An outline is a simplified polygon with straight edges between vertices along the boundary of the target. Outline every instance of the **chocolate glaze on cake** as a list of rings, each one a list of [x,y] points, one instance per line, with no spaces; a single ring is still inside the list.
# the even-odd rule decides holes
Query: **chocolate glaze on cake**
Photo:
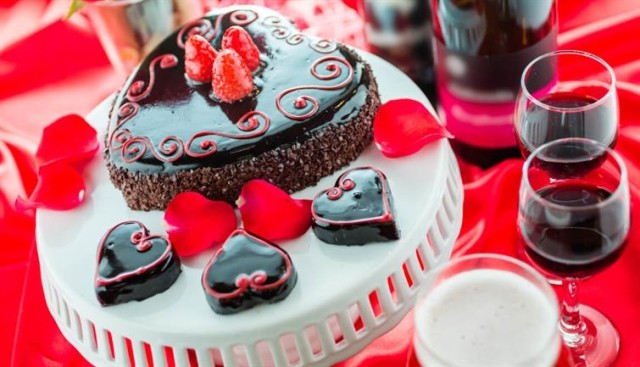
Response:
[[[271,10],[258,7],[227,8],[191,23],[170,36],[153,51],[127,81],[114,102],[106,142],[106,157],[111,178],[115,186],[122,191],[129,206],[134,209],[163,209],[176,194],[185,191],[198,191],[210,198],[234,202],[242,185],[250,179],[259,178],[265,179],[290,192],[303,189],[354,160],[371,141],[371,123],[380,103],[374,78],[368,65],[345,46],[301,34],[286,18]],[[224,103],[216,100],[209,84],[195,84],[184,76],[184,43],[189,34],[196,33],[203,35],[218,49],[223,31],[233,25],[243,26],[261,51],[261,65],[254,74],[256,89],[252,95],[236,103]]]

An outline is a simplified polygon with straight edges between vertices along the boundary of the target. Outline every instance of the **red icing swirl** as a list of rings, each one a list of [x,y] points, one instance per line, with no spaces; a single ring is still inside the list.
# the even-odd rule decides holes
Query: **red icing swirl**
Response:
[[[271,34],[276,38],[282,40],[286,40],[287,43],[291,45],[299,45],[305,39],[309,39],[306,35],[298,32],[294,33],[290,27],[283,25],[283,22],[281,18],[274,16],[267,16],[262,22],[263,25],[274,28]],[[332,41],[324,39],[320,39],[309,43],[309,47],[317,52],[326,54],[334,52],[337,48],[337,44]]]
[[[222,21],[225,16],[217,16],[215,28],[208,19],[198,19],[188,23],[178,32],[177,39],[177,45],[181,48],[185,48],[185,44],[189,37],[193,35],[199,35],[210,41],[215,38],[220,31]],[[237,10],[229,14],[229,19],[234,25],[245,26],[253,22],[258,18],[258,14],[252,10],[245,9],[241,10]]]
[[[342,197],[343,192],[342,191],[340,188],[335,187],[330,189],[326,192],[328,198],[331,200],[337,200],[341,197]]]
[[[150,235],[148,229],[141,222],[132,220],[119,223],[108,230],[101,240],[98,247],[97,262],[99,265],[103,251],[107,245],[107,241],[112,233],[121,226],[131,224],[137,225],[140,229],[132,233],[130,239],[131,245],[135,246],[139,252],[143,252],[147,251],[153,247],[152,241],[159,239],[165,241],[167,245],[165,250],[159,257],[148,264],[133,270],[121,273],[111,278],[105,278],[100,275],[97,266],[95,274],[95,284],[99,286],[107,285],[122,281],[128,278],[142,274],[153,268],[167,259],[171,254],[173,250],[171,243],[167,236],[154,235]]]
[[[201,140],[199,144],[194,144],[199,139],[207,137],[216,136],[224,137],[234,139],[251,139],[263,135],[268,129],[270,125],[270,118],[265,114],[258,111],[250,111],[241,117],[235,127],[244,132],[248,132],[248,134],[232,134],[213,130],[211,131],[203,131],[195,134],[187,141],[185,150],[187,155],[198,158],[213,155],[217,150],[217,143],[209,138]],[[201,152],[194,151],[192,147],[196,145],[200,148]]]
[[[259,287],[266,283],[268,278],[266,273],[262,270],[258,270],[250,275],[242,274],[238,275],[236,279],[235,284],[238,289],[238,291],[243,292],[250,288],[256,289],[256,287]]]
[[[144,157],[147,152],[151,152],[155,158],[164,162],[173,163],[185,155],[198,158],[213,155],[217,150],[217,142],[207,137],[217,136],[235,139],[249,139],[257,137],[265,133],[268,129],[270,125],[270,120],[266,114],[258,111],[251,111],[242,116],[235,125],[243,134],[236,134],[213,130],[209,131],[203,131],[195,134],[188,140],[186,144],[178,137],[174,136],[168,136],[164,138],[156,145],[147,137],[132,137],[130,131],[125,129],[119,131],[112,135],[112,140],[121,144],[119,145],[111,145],[111,149],[122,149],[121,154],[123,161],[127,163],[134,162]],[[197,145],[200,151],[194,150]]]
[[[319,101],[315,97],[307,95],[302,95],[295,98],[292,104],[296,110],[301,110],[306,109],[304,113],[299,113],[288,111],[283,104],[283,99],[287,97],[288,95],[301,90],[337,90],[346,87],[353,80],[354,72],[353,68],[349,62],[342,57],[334,56],[324,56],[313,63],[310,69],[310,73],[316,78],[322,81],[329,81],[337,79],[343,74],[343,68],[348,73],[345,79],[334,85],[306,85],[289,88],[281,92],[276,99],[277,108],[282,114],[291,119],[301,121],[311,117],[319,110]],[[324,70],[330,73],[324,74],[318,71],[320,65],[324,65]],[[307,106],[311,103],[311,109]],[[338,64],[342,64],[341,68]]]
[[[149,96],[155,84],[155,68],[158,63],[161,69],[165,69],[173,67],[178,64],[178,58],[172,54],[163,54],[153,59],[149,66],[149,79],[148,86],[143,80],[139,80],[132,83],[127,92],[127,99],[132,102],[137,102]]]
[[[288,255],[281,249],[263,240],[248,233],[242,229],[238,229],[230,235],[230,238],[237,235],[242,235],[253,241],[261,245],[271,249],[280,255],[284,261],[284,272],[280,278],[272,283],[268,283],[268,278],[267,273],[263,270],[258,270],[249,275],[242,273],[236,276],[235,281],[236,289],[228,293],[222,293],[213,289],[207,282],[207,277],[213,265],[215,264],[216,258],[220,256],[222,252],[226,250],[224,246],[221,250],[216,253],[206,266],[202,274],[201,282],[206,292],[211,296],[220,299],[230,299],[241,296],[249,289],[258,292],[269,292],[277,289],[287,282],[294,272],[293,265]]]
[[[344,181],[340,181],[339,187],[333,187],[326,191],[326,194],[329,200],[337,200],[341,198],[343,194],[344,191],[349,191],[355,188],[356,186],[355,182],[353,180],[349,179],[345,179]]]

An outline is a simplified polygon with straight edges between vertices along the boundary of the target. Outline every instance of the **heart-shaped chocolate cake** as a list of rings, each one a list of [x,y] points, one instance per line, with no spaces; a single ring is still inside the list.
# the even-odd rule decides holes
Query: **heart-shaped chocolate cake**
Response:
[[[241,228],[232,233],[223,246],[206,266],[202,278],[202,284],[205,291],[206,298],[211,308],[218,314],[230,314],[239,312],[263,303],[274,303],[287,297],[297,282],[297,273],[289,256],[285,251],[276,245],[253,235]]]
[[[95,278],[95,289],[99,302],[104,306],[127,302],[133,300],[140,301],[167,290],[176,280],[181,272],[179,259],[174,251],[167,237],[155,235],[149,235],[148,229],[141,223],[136,221],[127,221],[119,224],[108,231],[99,244],[97,256],[97,268]]]
[[[319,193],[314,199],[312,205],[312,228],[316,236],[325,243],[344,245],[361,245],[371,242],[375,242],[395,240],[399,238],[399,233],[396,226],[391,192],[385,176],[381,171],[371,167],[361,167],[348,170],[338,178],[334,187]]]
[[[269,9],[257,7],[236,7],[219,10],[184,26],[161,43],[128,79],[114,101],[106,141],[106,156],[112,183],[122,191],[129,206],[135,210],[163,209],[176,194],[185,191],[197,191],[212,199],[221,199],[234,203],[243,183],[256,178],[265,179],[290,192],[305,188],[354,160],[372,140],[372,120],[380,104],[376,83],[369,66],[352,50],[335,42],[304,35],[285,17]],[[232,45],[246,33],[258,50],[244,75],[254,79],[248,95],[232,103],[213,92],[211,83],[197,83],[187,76],[188,71],[211,75],[201,68],[185,68],[185,46],[197,33],[213,46],[209,54],[231,59],[222,37],[231,27],[237,36],[227,43]],[[248,90],[246,83],[238,86],[223,84],[240,77],[224,72],[218,79],[218,91]],[[227,71],[236,68],[229,60]],[[198,60],[198,56],[190,55],[189,60]]]

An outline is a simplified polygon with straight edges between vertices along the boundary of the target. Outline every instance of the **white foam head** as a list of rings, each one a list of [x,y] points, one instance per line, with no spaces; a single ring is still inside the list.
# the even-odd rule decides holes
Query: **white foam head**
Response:
[[[560,341],[557,330],[558,308],[556,303],[532,282],[517,274],[506,270],[476,269],[457,274],[436,285],[417,305],[415,318],[416,328],[415,346],[417,355],[422,365],[430,367],[445,366],[552,366],[556,363],[560,349]]]

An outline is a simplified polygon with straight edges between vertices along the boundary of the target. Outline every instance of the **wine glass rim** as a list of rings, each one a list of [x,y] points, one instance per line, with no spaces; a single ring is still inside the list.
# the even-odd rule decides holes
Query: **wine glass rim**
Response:
[[[534,150],[528,157],[523,165],[522,172],[522,184],[529,193],[532,198],[548,207],[562,210],[581,211],[587,211],[604,207],[616,200],[628,186],[628,174],[626,166],[620,155],[612,149],[601,143],[595,140],[586,138],[579,138],[573,137],[554,140],[543,145]],[[542,197],[531,185],[528,175],[528,171],[534,159],[545,149],[551,146],[571,142],[581,142],[595,145],[603,149],[614,159],[620,170],[620,177],[618,185],[608,197],[601,201],[594,204],[579,206],[567,206],[553,202]]]
[[[607,62],[597,55],[585,51],[577,50],[555,50],[539,56],[530,62],[525,68],[521,76],[521,90],[528,100],[530,100],[535,104],[544,109],[556,112],[572,112],[589,110],[597,107],[606,102],[615,91],[616,77],[614,70]],[[610,78],[610,84],[605,94],[592,103],[585,106],[577,107],[560,107],[550,105],[533,96],[529,91],[526,85],[526,78],[531,68],[541,60],[562,55],[575,55],[585,57],[594,61],[603,66]]]
[[[531,281],[527,280],[535,285],[545,296],[551,298],[551,305],[556,311],[552,331],[543,346],[543,351],[546,351],[557,335],[554,331],[558,329],[556,326],[559,320],[559,311],[557,301],[557,295],[544,276],[529,264],[509,256],[495,253],[475,253],[477,254],[464,255],[456,258],[448,262],[438,265],[427,274],[427,278],[435,278],[446,269],[457,264],[468,261],[485,259],[506,262],[519,268],[532,277],[538,284]],[[423,349],[429,352],[434,359],[445,366],[447,361],[424,342],[423,336],[416,326],[415,336]],[[536,352],[524,358],[520,363],[526,363],[535,360],[540,354]],[[427,291],[426,287],[422,287],[417,298],[419,300],[425,299]],[[417,311],[413,316],[416,317]],[[519,276],[521,274],[513,273]]]

